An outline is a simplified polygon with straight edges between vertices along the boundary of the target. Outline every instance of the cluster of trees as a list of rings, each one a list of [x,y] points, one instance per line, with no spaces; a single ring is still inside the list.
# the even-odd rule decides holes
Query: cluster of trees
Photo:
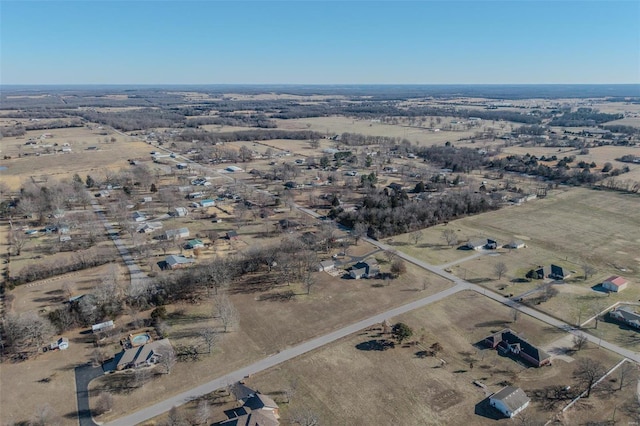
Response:
[[[416,152],[418,156],[429,162],[437,165],[441,167],[450,169],[454,172],[462,173],[460,172],[468,173],[474,170],[481,168],[485,161],[484,156],[474,149],[464,147],[459,149],[450,144],[443,146],[435,146],[418,148]]]
[[[123,131],[142,130],[157,127],[183,127],[187,117],[176,112],[160,108],[142,108],[123,111],[101,112],[93,110],[74,110],[69,112],[69,114],[78,115],[91,122],[99,123],[119,129]]]
[[[569,166],[575,159],[575,157],[565,157],[559,160],[555,167],[539,163],[538,158],[527,153],[524,155],[511,155],[500,158],[494,158],[487,162],[486,164],[489,169],[494,169],[503,171],[521,173],[543,177],[553,182],[571,185],[592,184],[610,176],[616,176],[629,170],[628,168],[618,169],[609,169],[605,172],[599,173],[592,173],[590,169],[593,165],[585,163],[578,170],[574,170]]]
[[[272,120],[263,114],[232,114],[224,113],[219,116],[198,116],[187,119],[186,127],[198,127],[202,125],[211,125],[230,126],[247,127],[270,128],[276,128],[277,126],[274,120]]]
[[[2,323],[3,345],[3,349],[11,353],[36,352],[54,335],[55,329],[49,320],[40,316],[34,312],[28,312],[22,314],[8,313],[5,317]]]
[[[599,112],[591,108],[579,108],[575,111],[566,111],[559,116],[554,117],[549,123],[550,126],[576,127],[583,126],[591,126],[619,119],[623,118],[623,114],[611,114]]]
[[[461,217],[496,209],[495,203],[487,196],[469,191],[464,191],[446,194],[440,197],[418,201],[410,201],[405,191],[378,191],[372,190],[364,197],[361,207],[356,211],[342,211],[338,208],[333,210],[332,214],[340,223],[353,228],[359,223],[366,224],[369,237],[380,238],[408,232],[417,229],[431,226]]]
[[[176,140],[189,142],[196,140],[207,143],[218,143],[242,141],[257,141],[278,139],[297,140],[309,140],[321,138],[321,134],[316,132],[304,130],[290,131],[273,129],[271,130],[250,130],[230,132],[213,133],[201,130],[190,129],[186,129],[176,136]]]
[[[638,134],[640,133],[640,129],[636,128],[636,127],[618,124],[610,124],[602,126],[603,129],[609,130],[612,132],[616,133],[620,133],[628,135],[633,135]]]

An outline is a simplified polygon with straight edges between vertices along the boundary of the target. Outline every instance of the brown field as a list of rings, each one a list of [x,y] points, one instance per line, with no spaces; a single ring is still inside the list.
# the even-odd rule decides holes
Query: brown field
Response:
[[[285,424],[289,424],[292,414],[305,408],[317,414],[323,424],[396,424],[399,420],[406,425],[438,424],[492,424],[497,420],[475,412],[485,395],[481,388],[474,386],[473,381],[479,380],[486,384],[489,391],[498,391],[505,380],[523,388],[529,394],[552,383],[576,385],[572,378],[573,364],[557,359],[552,367],[528,368],[491,350],[480,350],[472,344],[503,327],[510,327],[523,334],[535,344],[546,345],[564,335],[528,317],[521,317],[513,324],[508,309],[475,293],[467,292],[391,320],[405,322],[414,328],[416,338],[424,335],[425,347],[437,341],[445,348],[437,358],[421,359],[415,356],[416,348],[400,348],[384,351],[358,349],[358,345],[379,336],[376,332],[363,332],[298,358],[248,380],[248,385],[276,398],[281,404],[281,414]],[[614,408],[607,402],[612,395],[594,391],[586,406],[578,412],[569,411],[569,418],[589,416],[593,419],[607,419]],[[577,359],[585,357],[598,359],[609,369],[620,359],[607,351],[590,348],[573,355]],[[535,400],[527,410],[527,414],[540,421],[548,420],[564,406],[561,402],[551,411],[546,410]],[[287,403],[284,391],[293,384],[297,387],[291,402]],[[625,391],[614,393],[621,400],[632,397],[633,392]],[[443,369],[438,358],[443,358],[447,364]],[[511,420],[503,419],[500,423],[510,424]]]
[[[283,120],[276,120],[278,127],[282,129],[310,130],[319,132],[329,136],[345,133],[358,133],[368,135],[406,138],[412,142],[424,145],[439,144],[449,141],[453,143],[461,139],[465,139],[473,135],[474,130],[468,131],[443,131],[435,132],[430,129],[387,124],[376,122],[370,120],[354,119],[337,116],[332,117],[325,117]],[[444,117],[443,123],[451,120],[450,118]]]
[[[631,172],[620,175],[615,179],[640,181],[640,166],[633,164],[620,162],[615,159],[626,155],[640,155],[640,147],[605,146],[589,148],[589,154],[583,155],[579,155],[579,150],[571,148],[519,147],[514,146],[504,148],[503,152],[507,153],[524,155],[528,153],[539,157],[543,155],[548,156],[555,155],[560,158],[567,156],[576,155],[575,163],[580,161],[584,161],[588,163],[595,162],[597,166],[593,171],[600,171],[606,162],[611,162],[614,168],[622,168],[627,165]]]
[[[9,160],[0,160],[0,166],[5,166],[6,170],[0,171],[0,175],[5,183],[14,189],[18,189],[21,183],[33,176],[38,177],[42,175],[58,179],[66,179],[77,173],[83,177],[88,174],[103,175],[106,169],[117,170],[128,166],[126,160],[130,158],[149,158],[150,147],[146,143],[114,133],[109,133],[107,137],[85,128],[72,128],[35,131],[31,131],[23,138],[4,138],[0,143],[3,154],[9,155],[13,158]],[[60,144],[56,149],[61,149],[63,143],[68,143],[72,149],[72,153],[43,154],[39,156],[34,155],[34,149],[23,144],[31,137],[38,137],[44,133],[51,133],[53,137],[45,140],[39,144]],[[104,137],[116,138],[116,143],[104,143]],[[86,151],[89,146],[96,146],[100,149],[94,151]],[[31,154],[18,159],[19,150],[24,154]]]

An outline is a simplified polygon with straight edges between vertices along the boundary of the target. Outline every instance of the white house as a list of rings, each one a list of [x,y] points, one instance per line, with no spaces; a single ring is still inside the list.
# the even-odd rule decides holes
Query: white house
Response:
[[[142,233],[151,233],[155,231],[163,228],[163,224],[160,222],[146,222],[137,228],[137,232]]]
[[[524,241],[518,240],[514,240],[507,244],[507,248],[514,249],[518,249],[526,247]]]
[[[204,199],[200,201],[200,205],[205,208],[207,207],[211,207],[215,206],[215,201],[211,199]]]
[[[143,203],[153,202],[152,201],[152,197],[150,196],[146,196],[141,199],[142,204]]]
[[[229,166],[224,169],[228,172],[241,172],[244,170],[239,167],[235,166]]]
[[[189,237],[190,234],[188,228],[184,227],[185,228],[174,229],[165,231],[165,238],[168,240],[174,239],[185,238]]]
[[[494,394],[489,398],[490,405],[498,410],[507,417],[511,418],[515,416],[525,409],[529,404],[531,400],[524,392],[522,389],[511,386],[506,386]]]
[[[622,277],[614,275],[608,278],[602,282],[602,287],[607,290],[613,292],[620,292],[628,287],[628,281]]]
[[[185,208],[183,207],[176,207],[174,210],[174,215],[177,217],[183,217],[187,216],[188,212],[189,211]]]

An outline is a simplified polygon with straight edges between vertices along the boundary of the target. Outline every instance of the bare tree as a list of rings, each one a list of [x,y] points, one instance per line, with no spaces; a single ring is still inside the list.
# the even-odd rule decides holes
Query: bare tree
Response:
[[[209,420],[211,416],[210,407],[208,400],[202,398],[198,403],[194,416],[193,420],[195,425],[205,425],[209,424]]]
[[[410,240],[413,242],[413,245],[417,245],[419,241],[423,238],[423,232],[420,230],[416,230],[418,231],[415,231],[410,234],[409,235]]]
[[[168,417],[164,424],[167,426],[189,426],[189,423],[182,412],[179,408],[174,406],[169,410]]]
[[[225,334],[228,330],[238,324],[239,316],[238,312],[226,294],[221,293],[214,297],[214,302],[215,310],[223,325]]]
[[[113,398],[111,394],[107,392],[101,392],[96,400],[95,407],[93,412],[98,416],[108,412],[113,408]]]
[[[359,240],[367,235],[368,230],[368,226],[364,223],[360,222],[357,222],[353,228],[352,233],[352,235],[355,241],[355,244],[358,245]]]
[[[19,229],[11,230],[10,237],[10,243],[13,247],[15,256],[20,256],[22,250],[25,246],[28,241],[28,238],[24,231]]]
[[[606,372],[605,367],[598,361],[588,358],[577,360],[573,375],[585,389],[586,393],[585,397],[588,398],[590,395],[592,387],[598,379],[600,379]]]
[[[170,347],[161,347],[157,353],[159,358],[158,363],[162,368],[165,374],[170,374],[172,369],[175,365],[177,361],[176,355],[174,350]]]
[[[212,327],[207,327],[200,331],[199,335],[202,339],[208,351],[207,353],[209,354],[212,352],[212,348],[215,346],[219,339],[219,336]]]
[[[398,253],[397,250],[393,249],[388,249],[390,250],[384,250],[384,254],[386,257],[389,263],[393,263],[394,260],[398,257]]]
[[[30,426],[55,426],[61,424],[61,419],[49,403],[37,407],[32,419],[29,423]]]
[[[398,277],[405,273],[407,269],[405,264],[403,260],[398,258],[392,262],[390,269],[391,273],[396,277]]]
[[[631,362],[627,360],[618,368],[619,382],[618,390],[622,390],[627,383],[626,379],[634,372],[636,368]]]
[[[500,280],[502,277],[507,271],[507,265],[503,262],[499,262],[494,265],[494,271],[497,275],[497,279]]]
[[[588,338],[583,334],[577,334],[573,336],[572,341],[574,346],[574,350],[579,351],[583,349],[586,345],[588,342]]]
[[[311,288],[315,285],[316,281],[315,278],[310,270],[307,270],[303,275],[303,279],[302,279],[304,286],[307,291],[307,295],[309,295],[311,291]]]
[[[442,235],[446,242],[448,246],[452,247],[456,245],[459,241],[456,232],[452,229],[447,229],[442,232]]]
[[[583,279],[586,280],[590,278],[596,271],[596,270],[588,261],[584,261],[583,263],[582,261],[581,267],[583,271]]]
[[[307,426],[320,426],[320,423],[318,415],[307,407],[303,407],[297,409],[291,413],[291,417],[290,420],[292,425]]]

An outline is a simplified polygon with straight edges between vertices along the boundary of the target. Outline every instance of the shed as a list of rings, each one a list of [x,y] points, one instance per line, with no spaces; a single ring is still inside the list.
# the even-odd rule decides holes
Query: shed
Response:
[[[335,262],[332,260],[327,260],[319,262],[318,271],[330,271],[335,269]]]
[[[141,203],[147,203],[152,201],[152,197],[150,196],[146,196],[144,197],[143,197],[141,201],[143,202]]]
[[[235,230],[231,230],[226,233],[226,235],[227,239],[232,240],[237,240],[239,237],[236,231]]]
[[[211,207],[215,206],[215,201],[211,199],[205,199],[200,201],[200,205],[203,207]]]
[[[490,401],[490,405],[498,410],[507,417],[511,418],[515,416],[525,409],[529,404],[531,400],[522,389],[512,386],[506,386],[491,396],[489,400]]]
[[[110,321],[103,322],[92,326],[92,332],[95,333],[112,329],[114,328],[114,324],[113,320],[108,320]]]
[[[231,172],[241,172],[244,170],[239,167],[235,166],[229,166],[225,168],[226,171]]]
[[[188,215],[188,211],[186,208],[182,207],[177,207],[175,208],[174,209],[174,215],[177,217],[184,217]]]
[[[147,218],[145,214],[139,211],[135,211],[134,213],[133,211],[132,217],[135,222],[142,222],[146,220]]]
[[[628,287],[628,281],[622,277],[615,275],[608,278],[602,282],[602,287],[612,292],[620,292]]]
[[[523,248],[525,247],[525,243],[523,241],[519,240],[513,240],[507,244],[506,247],[512,249],[516,249]]]
[[[204,248],[204,242],[199,239],[191,239],[193,240],[189,240],[186,245],[187,249],[193,249],[200,248]]]
[[[174,255],[170,255],[165,258],[166,265],[170,269],[176,269],[183,268],[189,266],[194,263],[196,263],[194,259],[187,258],[183,256]]]

